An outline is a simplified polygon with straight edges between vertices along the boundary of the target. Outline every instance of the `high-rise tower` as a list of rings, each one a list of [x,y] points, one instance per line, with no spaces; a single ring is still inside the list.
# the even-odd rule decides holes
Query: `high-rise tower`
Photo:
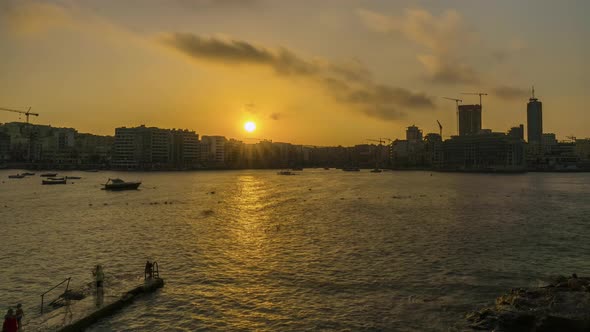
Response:
[[[527,139],[529,143],[541,144],[542,142],[543,125],[542,124],[542,102],[538,101],[535,97],[535,91],[533,86],[532,91],[532,95],[527,104]]]
[[[477,134],[482,128],[482,109],[481,105],[476,104],[472,105],[458,105],[458,113],[457,111],[459,135],[461,136]]]

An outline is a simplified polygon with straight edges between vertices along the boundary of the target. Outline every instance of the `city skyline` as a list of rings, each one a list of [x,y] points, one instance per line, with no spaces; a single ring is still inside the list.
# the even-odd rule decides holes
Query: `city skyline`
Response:
[[[0,66],[5,74],[0,79],[0,107],[16,108],[30,106],[41,115],[31,122],[76,128],[82,132],[112,136],[114,127],[139,125],[196,130],[200,135],[222,135],[239,139],[254,137],[305,145],[352,145],[376,137],[403,137],[405,128],[415,123],[426,132],[438,133],[437,119],[442,121],[444,137],[457,134],[455,103],[440,97],[462,98],[465,104],[478,104],[478,97],[459,94],[463,92],[488,92],[483,101],[482,128],[503,132],[527,122],[527,104],[532,83],[536,86],[538,99],[544,103],[544,131],[559,136],[588,137],[584,98],[588,84],[587,47],[583,42],[589,30],[582,14],[588,3],[571,1],[569,7],[546,1],[512,3],[474,4],[454,0],[443,5],[432,1],[384,2],[361,3],[343,0],[340,5],[254,1],[174,1],[166,5],[150,0],[139,11],[130,3],[86,1],[21,2],[11,1],[1,5],[0,39],[6,46]],[[245,121],[254,121],[258,127],[252,135],[243,130]],[[0,122],[18,121],[14,114],[0,112]],[[501,25],[490,19],[502,13]],[[481,12],[498,14],[484,17]]]

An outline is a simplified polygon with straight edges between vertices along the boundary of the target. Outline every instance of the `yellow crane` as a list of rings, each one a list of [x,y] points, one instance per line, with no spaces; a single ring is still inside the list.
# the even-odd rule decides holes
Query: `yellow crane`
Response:
[[[26,122],[28,125],[29,121],[29,116],[31,115],[36,116],[40,116],[38,115],[40,114],[31,112],[31,107],[29,107],[27,111],[18,110],[0,107],[0,110],[17,113],[21,114],[25,114],[26,118]]]

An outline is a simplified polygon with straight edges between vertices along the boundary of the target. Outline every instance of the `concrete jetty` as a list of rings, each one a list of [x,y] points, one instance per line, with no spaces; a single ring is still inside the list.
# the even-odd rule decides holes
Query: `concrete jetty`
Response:
[[[26,330],[45,331],[56,331],[65,332],[82,331],[88,328],[99,320],[110,316],[132,303],[135,299],[144,294],[151,293],[164,286],[164,280],[160,278],[155,278],[146,281],[142,284],[136,286],[130,290],[123,293],[107,289],[104,294],[94,294],[79,301],[72,301],[66,305],[52,311],[25,325]]]

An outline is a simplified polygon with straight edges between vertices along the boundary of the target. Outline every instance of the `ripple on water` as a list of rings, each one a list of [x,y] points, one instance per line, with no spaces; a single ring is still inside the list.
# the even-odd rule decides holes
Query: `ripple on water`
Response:
[[[565,273],[589,274],[590,177],[585,174],[530,174],[515,176],[484,175],[387,172],[377,178],[367,171],[351,175],[345,172],[306,170],[296,177],[279,177],[272,171],[201,172],[189,173],[91,173],[74,185],[60,188],[39,185],[37,181],[0,183],[0,225],[5,235],[0,244],[0,308],[22,302],[31,316],[35,316],[40,293],[70,275],[74,287],[82,287],[91,280],[92,265],[104,264],[109,286],[126,285],[140,280],[146,258],[158,260],[166,285],[162,290],[138,300],[118,314],[97,324],[90,331],[121,330],[157,331],[171,329],[180,331],[223,330],[356,330],[438,331],[460,326],[464,313],[479,305],[491,302],[497,294],[511,287],[536,285],[551,275]],[[141,178],[146,186],[138,192],[112,193],[98,190],[107,177]],[[0,178],[9,173],[0,170]]]

